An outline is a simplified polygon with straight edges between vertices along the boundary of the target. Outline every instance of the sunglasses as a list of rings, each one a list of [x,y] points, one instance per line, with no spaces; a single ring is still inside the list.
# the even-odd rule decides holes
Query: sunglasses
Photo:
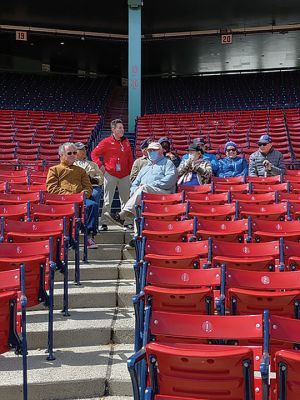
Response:
[[[72,151],[74,152],[67,152],[66,154],[70,156],[71,155],[73,154],[74,155],[78,154],[77,153],[77,151]]]
[[[258,146],[261,147],[267,146],[269,143],[258,143]]]
[[[234,148],[229,148],[225,151],[230,152],[235,152],[238,151]]]

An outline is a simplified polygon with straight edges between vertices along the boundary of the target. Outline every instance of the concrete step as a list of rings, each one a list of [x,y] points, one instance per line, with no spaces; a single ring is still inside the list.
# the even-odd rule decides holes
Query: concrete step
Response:
[[[120,307],[132,307],[132,296],[135,291],[135,282],[132,280],[124,280],[120,281],[112,280],[91,280],[87,281],[81,281],[80,287],[72,283],[69,284],[69,308],[86,308],[109,307],[114,307],[117,305]],[[55,282],[54,299],[54,309],[61,309],[63,305],[63,282]],[[44,309],[43,305],[39,305],[35,309],[40,310]]]
[[[88,249],[88,259],[105,260],[121,260],[122,258],[122,252],[124,245],[122,244],[99,244],[97,249]],[[69,259],[70,261],[74,261],[75,257],[75,252],[71,249],[69,252]],[[83,245],[81,245],[80,248],[80,258],[82,261],[83,253]]]
[[[98,398],[107,394],[115,396],[132,396],[130,380],[126,364],[127,355],[132,353],[131,346],[125,345],[107,346],[98,346],[62,348],[56,350],[56,360],[50,362],[46,360],[44,351],[38,350],[28,352],[28,397],[31,400],[53,400],[87,398]],[[1,373],[0,388],[0,399],[11,400],[22,400],[22,358],[11,352],[0,357],[0,369]]]
[[[125,236],[126,232],[120,227],[116,227],[120,229],[116,229],[115,226],[111,231],[110,226],[108,231],[100,232],[95,236],[95,241],[100,244],[124,244],[125,240]],[[80,238],[80,243],[83,244],[84,237],[81,233]]]
[[[118,260],[110,260],[106,261],[102,260],[101,261],[95,260],[88,260],[90,261],[87,263],[80,262],[80,271],[82,280],[111,280],[120,278],[121,279],[134,279],[133,261],[129,260],[125,260],[123,263]],[[71,283],[74,279],[74,263],[72,260],[69,264],[69,279]],[[63,274],[57,272],[55,275],[55,281],[63,281]]]
[[[134,343],[134,316],[132,308],[86,308],[84,309],[70,309],[70,317],[64,317],[60,311],[56,310],[54,314],[54,344],[55,348],[64,347],[104,345],[111,343]],[[48,320],[48,312],[45,310],[41,311],[28,311],[27,316],[28,349],[39,349],[46,348],[47,342]]]

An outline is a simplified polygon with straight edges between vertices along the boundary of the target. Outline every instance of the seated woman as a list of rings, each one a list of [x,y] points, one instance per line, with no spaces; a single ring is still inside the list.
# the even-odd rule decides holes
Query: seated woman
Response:
[[[238,153],[237,146],[234,142],[230,141],[225,144],[224,149],[226,156],[224,159],[219,159],[219,166],[218,177],[227,177],[248,176],[248,164],[246,158],[238,157],[237,154]]]
[[[212,167],[210,162],[202,158],[203,153],[203,149],[198,144],[192,143],[188,149],[189,155],[188,159],[183,159],[180,164],[178,168],[178,173],[179,177],[178,184],[191,186],[198,185],[206,184],[211,182],[212,171]]]

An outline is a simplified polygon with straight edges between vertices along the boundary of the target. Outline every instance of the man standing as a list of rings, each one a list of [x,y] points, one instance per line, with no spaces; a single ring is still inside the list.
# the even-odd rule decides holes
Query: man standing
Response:
[[[148,138],[141,142],[140,147],[142,152],[142,156],[138,158],[134,161],[130,175],[130,179],[133,183],[136,178],[141,169],[148,163],[147,148],[151,141],[152,140]]]
[[[124,127],[122,122],[119,118],[111,122],[111,127],[112,135],[102,140],[93,150],[91,154],[92,160],[97,163],[104,176],[104,202],[101,217],[101,226],[100,230],[107,231],[107,218],[105,214],[110,212],[114,194],[117,186],[118,188],[122,209],[129,198],[131,182],[130,181],[130,173],[133,162],[133,156],[129,140],[124,137]],[[129,218],[125,220],[124,227],[129,229],[132,228],[132,222]],[[100,157],[104,160],[102,162],[99,157]]]
[[[92,186],[89,177],[83,168],[74,165],[77,153],[77,149],[73,143],[68,142],[59,146],[60,164],[54,166],[49,169],[46,181],[47,189],[48,193],[61,194],[72,194],[85,192],[86,198],[87,219],[86,224],[88,236],[88,248],[98,248],[93,236],[97,235],[99,212],[99,207],[97,203],[90,199],[92,194]]]
[[[177,176],[177,170],[172,161],[163,155],[163,149],[158,142],[151,142],[147,148],[149,163],[141,169],[131,188],[130,195],[131,196],[123,208],[121,212],[114,215],[107,213],[106,216],[111,222],[122,226],[128,218],[132,221],[135,214],[135,206],[140,205],[142,192],[150,193],[165,194],[174,193],[176,189]]]
[[[93,187],[92,197],[94,201],[100,205],[100,200],[102,192],[103,179],[103,175],[99,168],[97,164],[87,159],[86,146],[80,142],[76,142],[75,146],[77,150],[76,160],[75,160],[74,164],[84,169],[88,175],[90,179],[91,183]]]
[[[260,137],[257,143],[259,147],[257,151],[251,154],[249,161],[249,176],[260,176],[262,177],[278,175],[283,175],[285,171],[285,167],[282,153],[277,150],[273,148],[272,139],[269,135],[265,134]]]

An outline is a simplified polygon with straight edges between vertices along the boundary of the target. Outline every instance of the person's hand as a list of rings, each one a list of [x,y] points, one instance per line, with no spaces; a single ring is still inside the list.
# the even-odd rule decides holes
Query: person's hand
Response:
[[[269,171],[271,171],[272,168],[272,164],[269,162],[271,161],[265,160],[264,159],[263,164],[264,168]]]
[[[174,160],[176,158],[174,154],[172,152],[168,152],[167,154],[166,152],[166,156],[171,160]]]

